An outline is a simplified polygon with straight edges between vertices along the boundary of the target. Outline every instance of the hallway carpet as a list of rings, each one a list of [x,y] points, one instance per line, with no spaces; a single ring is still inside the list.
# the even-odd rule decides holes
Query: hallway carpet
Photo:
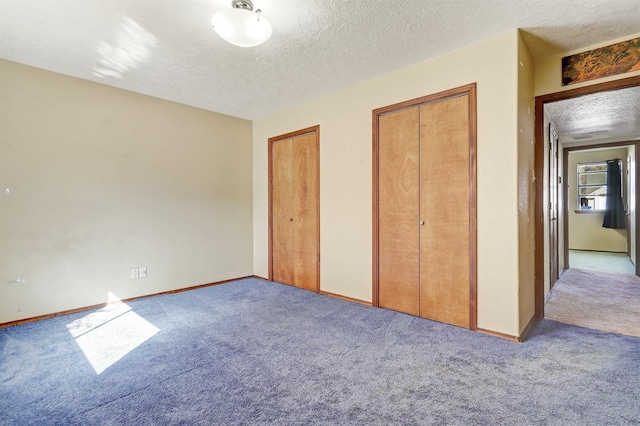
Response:
[[[257,279],[245,279],[217,286],[136,300],[114,308],[65,316],[0,330],[0,425],[543,425],[624,425],[640,423],[640,339],[601,332],[543,319],[526,342],[522,344],[387,310],[364,306]]]
[[[633,275],[591,271],[576,269],[568,269],[555,284],[545,306],[545,318],[599,330],[633,336],[640,337],[640,277]]]

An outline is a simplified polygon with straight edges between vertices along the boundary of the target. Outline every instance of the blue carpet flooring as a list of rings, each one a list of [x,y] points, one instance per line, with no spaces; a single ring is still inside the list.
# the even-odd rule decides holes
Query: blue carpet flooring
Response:
[[[257,279],[246,279],[217,286],[128,302],[131,310],[86,312],[0,330],[0,425],[239,425],[243,424],[328,425],[429,425],[433,424],[486,425],[573,425],[640,424],[640,339],[591,330],[548,320],[541,321],[525,343],[521,344],[382,309],[372,308]],[[135,342],[133,349],[117,339]],[[103,351],[100,356],[89,355],[90,351]],[[105,332],[116,323],[111,333]]]

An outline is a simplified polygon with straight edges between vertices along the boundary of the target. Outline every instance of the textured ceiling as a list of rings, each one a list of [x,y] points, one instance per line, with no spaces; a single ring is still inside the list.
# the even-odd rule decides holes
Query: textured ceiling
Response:
[[[567,145],[582,145],[592,143],[613,142],[640,139],[640,86],[630,88],[608,91],[550,103],[545,105],[545,110],[552,119],[557,129],[559,140]]]
[[[230,0],[0,0],[0,57],[9,60],[201,108],[248,119],[258,119],[361,81],[378,76],[515,28],[524,29],[527,42],[535,58],[577,49],[640,31],[640,0],[253,0],[273,25],[273,37],[263,45],[248,49],[235,47],[221,40],[209,26],[212,13],[231,7]]]

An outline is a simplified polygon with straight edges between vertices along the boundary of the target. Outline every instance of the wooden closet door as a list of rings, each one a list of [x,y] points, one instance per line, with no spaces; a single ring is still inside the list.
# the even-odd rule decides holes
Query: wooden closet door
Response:
[[[271,189],[272,205],[272,253],[273,281],[293,285],[294,281],[293,255],[294,251],[294,213],[293,192],[294,188],[293,181],[293,139],[288,139],[272,142],[272,155],[271,159],[272,175]]]
[[[269,268],[269,278],[274,281],[318,292],[319,289],[319,125],[269,139]]]
[[[378,273],[378,290],[379,306],[415,315],[419,315],[419,171],[418,167],[419,153],[419,111],[418,106],[382,115],[379,120],[379,144],[378,148],[379,168],[379,181],[378,254],[379,258]]]
[[[420,107],[420,144],[421,148],[420,163],[420,211],[422,224],[420,235],[420,316],[431,319],[468,328],[470,315],[470,176],[469,121],[468,96],[464,95],[425,104]]]
[[[313,132],[293,139],[293,189],[292,193],[293,201],[293,277],[294,286],[314,291],[318,290],[318,266],[319,224],[317,196],[319,188],[317,167],[318,161],[318,153],[317,134]]]

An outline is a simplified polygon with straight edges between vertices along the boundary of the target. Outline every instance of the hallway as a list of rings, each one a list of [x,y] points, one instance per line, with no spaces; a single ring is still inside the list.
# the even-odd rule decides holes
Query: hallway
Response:
[[[545,305],[545,318],[557,321],[602,331],[640,337],[640,278],[634,275],[572,268],[566,271],[554,286]]]
[[[569,250],[569,262],[570,268],[577,269],[606,272],[628,274],[635,274],[634,266],[629,257],[626,253],[618,253],[594,251],[576,250]]]

